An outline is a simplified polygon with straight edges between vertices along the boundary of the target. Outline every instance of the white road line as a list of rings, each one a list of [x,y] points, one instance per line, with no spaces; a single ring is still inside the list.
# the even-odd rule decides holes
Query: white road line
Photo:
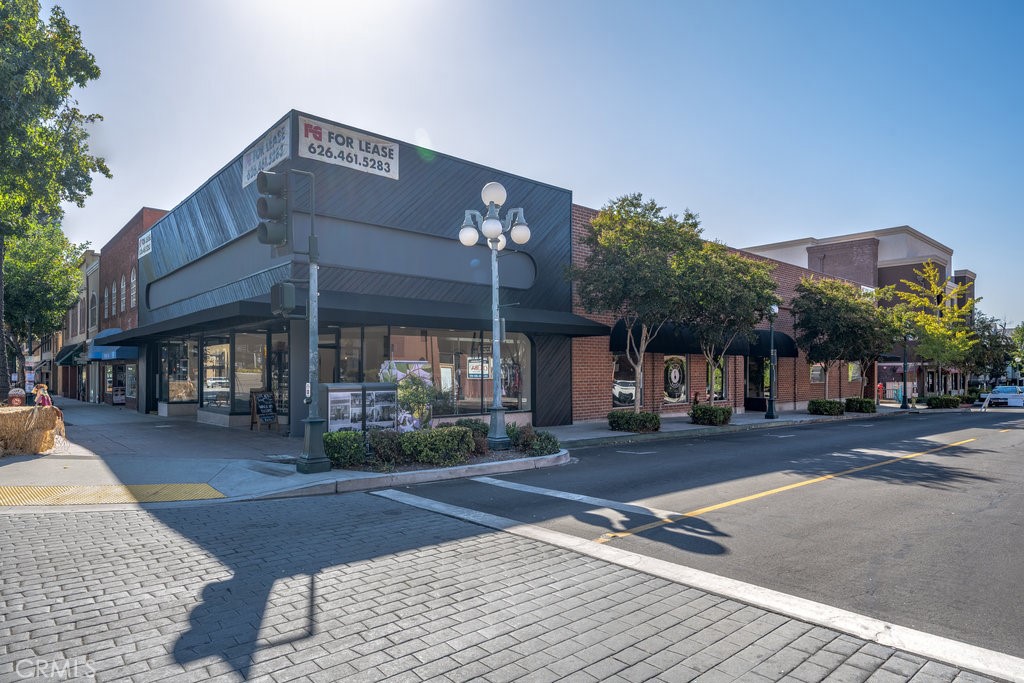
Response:
[[[390,489],[370,493],[393,501],[545,543],[762,608],[809,623],[840,631],[862,639],[895,648],[971,671],[1017,683],[1024,683],[1024,659],[923,632],[758,586],[616,548],[559,532],[478,511],[442,503]]]
[[[607,508],[623,512],[646,515],[662,519],[684,516],[680,513],[656,509],[643,506],[567,492],[515,483],[489,477],[475,477],[470,479],[477,482],[505,488],[522,492],[535,494],[592,505],[596,507]]]
[[[658,451],[631,451],[617,450],[616,453],[625,454],[635,455],[639,455],[656,454]]]

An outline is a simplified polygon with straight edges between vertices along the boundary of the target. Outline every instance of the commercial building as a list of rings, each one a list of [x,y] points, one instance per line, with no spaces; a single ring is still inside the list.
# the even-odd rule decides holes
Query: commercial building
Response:
[[[309,235],[314,228],[319,242],[319,382],[376,382],[398,373],[415,373],[429,384],[432,417],[483,416],[492,402],[490,250],[483,244],[464,247],[458,233],[467,209],[481,209],[480,188],[495,180],[507,188],[507,207],[523,207],[533,237],[522,248],[510,243],[500,254],[501,309],[506,334],[501,344],[501,399],[510,420],[544,426],[604,418],[610,410],[640,401],[645,409],[671,414],[688,411],[695,398],[745,411],[767,408],[769,348],[778,351],[777,396],[779,410],[804,408],[810,398],[856,396],[875,381],[854,364],[844,364],[825,378],[795,347],[790,303],[800,279],[816,271],[807,264],[789,263],[776,252],[746,254],[775,261],[775,276],[783,302],[770,337],[767,320],[753,339],[734,342],[721,366],[709,369],[686,329],[665,330],[647,353],[645,395],[636,396],[635,378],[622,357],[624,330],[611,318],[587,314],[575,301],[565,270],[585,257],[581,239],[596,211],[573,203],[571,191],[456,158],[293,110],[166,215],[145,208],[102,249],[99,283],[99,328],[87,349],[98,365],[99,399],[165,415],[183,415],[224,427],[252,425],[252,397],[271,395],[279,420],[292,435],[302,434],[309,361],[305,303],[308,299]],[[287,178],[286,234],[282,244],[272,247],[257,240],[257,174],[267,170]],[[297,306],[287,317],[272,314],[270,291],[281,284],[295,285]]]

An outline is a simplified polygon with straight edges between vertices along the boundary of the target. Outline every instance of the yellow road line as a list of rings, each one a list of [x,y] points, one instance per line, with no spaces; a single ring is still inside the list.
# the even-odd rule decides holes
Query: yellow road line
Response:
[[[63,486],[0,486],[0,506],[53,505],[83,505],[94,504],[164,502],[224,498],[223,494],[206,483],[179,483],[173,484],[131,485]]]
[[[599,543],[606,543],[617,538],[625,537],[670,524],[682,519],[696,517],[712,512],[812,484],[863,471],[887,465],[969,443],[976,439],[972,438],[924,451],[897,457],[876,463],[849,469],[843,471],[806,480],[721,503],[704,507],[667,519],[663,519],[620,532],[609,532],[594,540]]]
[[[1011,431],[1010,429],[1004,429],[1000,430],[1000,433],[1003,433]]]

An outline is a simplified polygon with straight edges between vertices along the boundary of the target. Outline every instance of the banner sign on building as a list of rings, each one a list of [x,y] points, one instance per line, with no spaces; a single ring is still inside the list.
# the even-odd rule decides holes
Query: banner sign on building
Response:
[[[395,180],[399,180],[399,144],[370,136],[337,126],[299,116],[299,126],[298,156],[346,167],[351,169],[386,177]]]
[[[141,235],[138,239],[138,258],[140,259],[144,256],[152,252],[152,230],[150,230]]]
[[[242,161],[242,188],[246,187],[255,180],[260,171],[268,170],[281,161],[290,157],[290,148],[289,129],[290,121],[287,119],[265,135],[244,153]]]

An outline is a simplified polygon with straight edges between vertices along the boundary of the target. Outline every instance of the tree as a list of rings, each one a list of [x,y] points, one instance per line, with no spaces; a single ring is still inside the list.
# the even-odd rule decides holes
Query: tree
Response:
[[[56,221],[62,215],[61,202],[68,201],[80,206],[91,193],[92,173],[98,173],[111,177],[105,161],[89,153],[87,126],[102,118],[98,115],[82,113],[71,95],[73,87],[83,87],[101,75],[93,57],[83,46],[79,29],[70,22],[60,7],[52,8],[48,23],[41,20],[39,0],[3,0],[0,4],[0,127],[0,242],[0,264],[6,262],[6,238],[23,235],[36,223]],[[7,343],[8,334],[0,334],[0,395],[6,396],[9,383]],[[0,321],[6,321],[4,281],[0,275]]]
[[[592,221],[592,231],[582,239],[588,253],[582,266],[568,269],[569,277],[574,281],[582,307],[590,313],[609,313],[624,323],[627,336],[626,356],[635,373],[637,388],[634,410],[640,411],[644,387],[643,360],[648,346],[666,323],[679,317],[681,298],[681,282],[676,266],[676,260],[701,248],[699,217],[687,210],[681,220],[674,215],[663,215],[664,208],[636,193],[623,196],[609,202]]]
[[[975,375],[985,375],[995,381],[1006,374],[1007,365],[1011,362],[1015,348],[1011,337],[1007,334],[1002,321],[977,311],[970,326],[977,343],[968,351],[963,366],[965,370]]]
[[[66,313],[77,301],[81,278],[78,262],[87,244],[75,245],[68,240],[58,225],[50,223],[31,226],[25,236],[8,238],[7,259],[2,266],[5,284],[4,323],[19,362],[19,372],[24,372],[24,358],[20,351],[21,344],[30,341],[29,332],[35,340],[50,335],[60,330]]]
[[[861,396],[865,395],[868,368],[874,365],[887,353],[904,341],[904,312],[902,308],[879,305],[893,296],[893,289],[889,287],[869,292],[859,292],[853,310],[851,334],[852,338],[847,360],[856,360],[861,368]]]
[[[939,268],[929,259],[920,270],[914,269],[918,281],[900,280],[908,289],[895,292],[907,306],[917,342],[917,353],[924,359],[935,363],[940,380],[939,393],[945,393],[945,383],[942,373],[942,368],[965,363],[968,353],[977,341],[971,330],[968,319],[976,303],[975,299],[966,297],[970,283],[951,285],[951,277],[941,278]]]
[[[797,346],[806,352],[808,364],[820,363],[823,367],[825,383],[824,398],[828,398],[828,378],[831,367],[843,360],[848,360],[854,355],[856,336],[861,328],[863,316],[863,300],[860,290],[852,285],[838,280],[809,277],[801,280],[792,303]]]
[[[774,266],[767,262],[747,258],[716,242],[705,242],[699,252],[691,252],[677,256],[676,260],[682,281],[683,310],[679,321],[689,326],[699,344],[709,369],[709,380],[713,368],[719,367],[726,350],[738,336],[751,336],[756,325],[769,315],[771,306],[782,302],[775,293],[776,284],[772,276]],[[713,389],[709,381],[709,395]]]
[[[1019,373],[1024,372],[1024,323],[1020,323],[1014,329],[1011,335],[1011,342],[1012,348],[1010,362],[1013,368]]]

